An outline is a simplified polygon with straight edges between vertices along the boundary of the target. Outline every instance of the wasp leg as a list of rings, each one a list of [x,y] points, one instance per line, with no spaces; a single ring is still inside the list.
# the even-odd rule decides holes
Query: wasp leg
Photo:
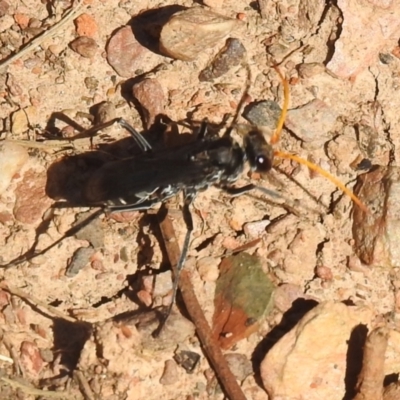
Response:
[[[242,187],[222,187],[223,190],[232,196],[235,197],[245,194],[253,190],[257,190],[273,198],[282,200],[285,202],[280,205],[289,211],[295,213],[293,214],[299,215],[298,208],[299,204],[286,196],[282,194],[272,190],[259,186],[253,184],[249,184]],[[320,210],[307,207],[303,205],[301,207],[315,214],[320,214],[321,212]]]
[[[283,196],[275,191],[262,187],[253,184],[249,184],[242,187],[223,187],[222,189],[229,194],[234,197],[242,195],[247,193],[250,191],[254,190],[258,190],[264,193],[265,194],[275,198],[284,198]]]
[[[218,137],[218,134],[208,129],[209,125],[209,123],[208,118],[204,118],[201,123],[198,135],[197,134],[197,139],[200,140],[204,139],[208,137]],[[218,131],[222,129],[226,124],[227,120],[230,118],[230,114],[226,114],[223,118],[222,122],[216,126],[216,127]]]
[[[208,124],[208,120],[206,117],[204,120],[203,118],[200,128],[197,138],[197,139],[201,140],[205,138],[206,137],[208,133],[208,128],[207,130]]]
[[[70,142],[77,139],[88,138],[93,138],[97,133],[99,131],[115,124],[118,124],[129,132],[139,147],[144,153],[152,151],[152,147],[145,138],[124,119],[122,118],[116,118],[104,123],[99,124],[88,129],[84,128],[66,115],[62,113],[56,112],[58,113],[53,113],[51,118],[52,122],[51,126],[53,126],[55,120],[60,120],[66,123],[75,129],[80,132],[74,136],[66,138],[57,138],[57,140],[64,140]]]
[[[189,248],[190,239],[193,229],[193,219],[191,214],[190,207],[197,193],[185,193],[184,196],[185,197],[182,211],[187,230],[185,235],[184,242],[182,248],[180,257],[174,271],[175,273],[172,290],[172,299],[167,311],[164,315],[159,327],[153,335],[156,337],[159,335],[165,325],[166,322],[171,313],[173,305],[175,304],[176,296],[179,284],[179,280],[180,274],[184,266]]]
[[[64,235],[42,250],[35,252],[35,249],[37,242],[23,255],[19,256],[7,264],[5,265],[0,265],[0,268],[10,268],[23,262],[31,260],[39,256],[44,254],[56,246],[68,237],[74,236],[78,231],[86,226],[104,212],[117,212],[147,210],[160,201],[157,199],[152,199],[144,202],[118,206],[104,206],[90,215],[82,221],[73,226],[64,233]],[[72,206],[67,203],[59,203],[54,206],[54,208],[69,208]]]
[[[99,131],[115,124],[117,124],[128,131],[131,135],[139,147],[144,153],[152,151],[152,147],[146,139],[123,118],[116,118],[112,120],[95,126],[68,139],[73,140],[81,138],[89,137],[93,137]]]
[[[39,256],[44,254],[48,251],[56,246],[60,243],[65,239],[74,235],[81,229],[97,218],[100,215],[105,211],[103,209],[99,209],[94,212],[82,221],[78,223],[66,231],[63,236],[62,236],[54,242],[39,252],[35,252],[37,241],[35,241],[34,245],[24,254],[16,258],[6,265],[0,265],[0,268],[5,268],[7,269],[17,265],[23,262],[31,260]]]
[[[147,210],[151,208],[156,204],[161,202],[158,198],[154,198],[149,200],[138,203],[119,205],[115,205],[107,206],[105,207],[105,211],[113,213],[116,212],[138,211],[143,210]]]

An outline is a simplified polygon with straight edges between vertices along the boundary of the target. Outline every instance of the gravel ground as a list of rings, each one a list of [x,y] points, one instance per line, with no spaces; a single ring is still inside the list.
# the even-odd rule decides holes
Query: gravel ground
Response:
[[[127,132],[116,125],[103,130],[92,142],[86,138],[73,141],[73,148],[62,149],[56,141],[42,141],[45,132],[70,136],[78,131],[54,117],[60,112],[84,127],[119,116],[141,131],[149,131],[161,113],[173,121],[186,121],[190,128],[174,125],[165,134],[154,128],[146,136],[157,149],[188,139],[204,117],[214,124],[220,124],[225,114],[234,114],[245,89],[247,72],[243,63],[228,57],[229,71],[211,81],[202,73],[225,43],[225,37],[238,38],[246,51],[246,61],[251,71],[251,86],[246,98],[246,108],[264,100],[283,105],[283,83],[272,66],[277,61],[290,84],[290,103],[285,128],[275,149],[297,155],[320,166],[351,188],[370,165],[397,166],[400,132],[398,88],[400,81],[399,29],[393,18],[400,10],[394,2],[373,1],[364,6],[308,1],[258,2],[208,0],[208,9],[231,18],[224,27],[225,36],[206,43],[196,38],[188,43],[185,50],[196,57],[191,61],[177,60],[163,55],[154,36],[148,40],[140,28],[150,21],[153,36],[176,10],[195,6],[197,2],[86,0],[68,21],[7,66],[0,64],[0,116],[3,126],[0,162],[3,175],[0,180],[0,263],[4,266],[36,245],[37,250],[47,247],[90,211],[88,207],[50,210],[56,200],[65,199],[79,204],[82,185],[94,170],[111,159],[128,157],[137,151]],[[68,238],[41,256],[0,271],[4,291],[0,290],[1,343],[0,348],[2,375],[26,385],[22,389],[4,382],[0,384],[1,398],[39,399],[33,388],[42,388],[70,393],[68,398],[131,399],[218,399],[224,397],[191,324],[176,311],[169,330],[159,341],[150,337],[158,322],[150,307],[170,303],[171,275],[155,214],[143,212],[129,212],[98,218],[77,236]],[[260,238],[246,251],[259,257],[264,271],[277,286],[281,285],[279,304],[260,321],[257,331],[234,345],[232,363],[243,368],[237,373],[247,399],[268,399],[255,365],[265,354],[254,354],[263,338],[278,324],[295,299],[301,297],[318,301],[347,301],[372,308],[376,316],[392,315],[390,322],[396,329],[397,291],[397,260],[394,255],[388,263],[360,263],[363,253],[353,236],[353,230],[364,229],[362,219],[353,227],[353,202],[328,180],[293,160],[277,159],[269,177],[252,176],[256,183],[281,192],[288,200],[277,205],[257,194],[232,198],[213,187],[197,196],[193,209],[195,227],[187,264],[194,289],[207,319],[212,321],[218,266],[224,253]],[[22,50],[33,39],[56,24],[71,6],[69,1],[0,0],[0,36],[3,61]],[[181,197],[169,201],[179,244],[184,240],[185,228],[180,212]],[[190,374],[173,357],[182,351],[195,353],[201,357]],[[110,318],[137,310],[141,311],[121,325]],[[277,126],[275,117],[262,126],[268,138]],[[17,140],[30,141],[31,146],[22,146]],[[250,181],[246,173],[238,183]],[[42,146],[32,146],[36,138]]]

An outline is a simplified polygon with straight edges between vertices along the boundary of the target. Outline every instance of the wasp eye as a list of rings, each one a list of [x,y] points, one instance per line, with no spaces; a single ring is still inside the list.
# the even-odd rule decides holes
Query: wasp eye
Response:
[[[259,156],[257,156],[255,162],[256,160],[256,170],[260,172],[268,172],[272,167],[272,165],[271,160],[263,155]]]

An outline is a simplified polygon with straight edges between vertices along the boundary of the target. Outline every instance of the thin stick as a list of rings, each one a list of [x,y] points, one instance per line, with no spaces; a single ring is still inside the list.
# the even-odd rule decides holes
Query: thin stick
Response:
[[[246,400],[245,396],[234,376],[230,370],[218,344],[213,337],[211,330],[195,295],[188,271],[184,269],[180,273],[179,288],[181,293],[186,307],[192,321],[195,325],[197,334],[208,358],[225,392],[230,400]],[[158,215],[160,222],[159,222],[168,257],[175,273],[175,269],[180,257],[180,250],[175,235],[174,229],[169,215],[164,216],[159,213]]]
[[[55,150],[60,149],[67,150],[75,148],[75,143],[70,142],[66,143],[66,141],[56,140],[47,140],[39,142],[40,141],[28,140],[7,139],[0,141],[0,143],[13,143],[23,147],[34,148],[44,151]],[[87,144],[87,139],[78,139],[82,142],[85,140],[85,144]]]
[[[19,357],[11,341],[6,333],[2,330],[0,330],[0,338],[2,342],[11,355],[13,361],[13,365],[15,374],[24,376],[24,372],[22,366],[21,366]]]
[[[89,384],[86,378],[82,372],[77,370],[75,370],[73,374],[74,377],[78,382],[80,386],[83,393],[85,399],[88,400],[95,400],[96,397],[91,389]]]
[[[76,394],[71,394],[63,392],[43,390],[32,387],[12,379],[4,377],[0,377],[0,381],[2,381],[15,388],[22,390],[25,394],[29,394],[35,396],[40,396],[44,398],[69,399],[74,400],[76,399]]]
[[[54,36],[57,32],[60,29],[76,16],[82,7],[82,0],[78,0],[76,7],[71,7],[61,20],[54,24],[51,28],[44,32],[39,36],[34,39],[18,52],[17,53],[0,64],[0,73],[4,71],[9,65],[21,58],[28,53],[38,46],[46,39]]]
[[[3,282],[0,283],[0,288],[10,293],[11,294],[19,297],[30,302],[36,306],[42,307],[44,309],[51,315],[61,318],[72,323],[76,323],[77,319],[69,316],[61,312],[56,308],[45,303],[41,300],[33,296],[26,293],[20,289],[13,287],[8,285]]]

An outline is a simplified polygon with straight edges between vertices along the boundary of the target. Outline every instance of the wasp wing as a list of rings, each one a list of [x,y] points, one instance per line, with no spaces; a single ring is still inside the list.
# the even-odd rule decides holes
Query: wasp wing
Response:
[[[206,160],[168,159],[138,157],[111,162],[106,164],[93,174],[85,189],[84,197],[90,204],[97,204],[120,199],[130,202],[132,197],[138,199],[147,197],[161,188],[171,187],[177,192],[184,188],[195,187],[205,181],[207,177],[218,172],[218,168],[212,165]]]

